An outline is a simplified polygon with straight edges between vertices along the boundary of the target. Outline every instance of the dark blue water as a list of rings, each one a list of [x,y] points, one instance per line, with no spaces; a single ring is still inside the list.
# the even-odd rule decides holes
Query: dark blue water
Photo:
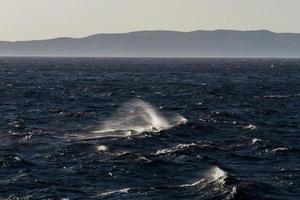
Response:
[[[55,58],[0,58],[0,199],[188,199],[300,199],[300,60],[266,59],[135,59]]]

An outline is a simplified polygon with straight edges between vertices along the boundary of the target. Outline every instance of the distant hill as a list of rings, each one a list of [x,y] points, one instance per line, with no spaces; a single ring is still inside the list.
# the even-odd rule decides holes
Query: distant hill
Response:
[[[300,57],[300,34],[292,33],[276,33],[264,30],[252,31],[218,30],[213,31],[200,31],[186,32],[164,31],[143,31],[126,33],[112,34],[97,34],[82,38],[60,38],[45,40],[24,41],[12,42],[0,42],[0,56],[77,56],[126,57],[221,57]]]

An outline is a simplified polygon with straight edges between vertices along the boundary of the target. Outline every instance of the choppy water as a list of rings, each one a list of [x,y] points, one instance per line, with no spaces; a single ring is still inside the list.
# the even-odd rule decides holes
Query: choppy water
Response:
[[[268,59],[263,60],[249,59],[116,59],[74,58],[0,58],[0,199],[164,199],[300,199],[300,193],[300,60]]]

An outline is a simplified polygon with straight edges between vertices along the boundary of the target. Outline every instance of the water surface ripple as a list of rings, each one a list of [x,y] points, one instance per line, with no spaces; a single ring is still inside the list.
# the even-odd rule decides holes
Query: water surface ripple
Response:
[[[206,59],[92,58],[0,58],[0,199],[176,199],[275,199],[296,200],[300,198],[300,113],[300,60],[292,59]]]

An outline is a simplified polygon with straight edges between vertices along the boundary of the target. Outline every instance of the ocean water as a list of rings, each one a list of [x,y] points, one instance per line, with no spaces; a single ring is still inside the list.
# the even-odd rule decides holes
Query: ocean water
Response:
[[[0,58],[0,199],[198,199],[274,199],[295,200],[300,198],[300,60],[294,59],[214,59],[118,58]]]

